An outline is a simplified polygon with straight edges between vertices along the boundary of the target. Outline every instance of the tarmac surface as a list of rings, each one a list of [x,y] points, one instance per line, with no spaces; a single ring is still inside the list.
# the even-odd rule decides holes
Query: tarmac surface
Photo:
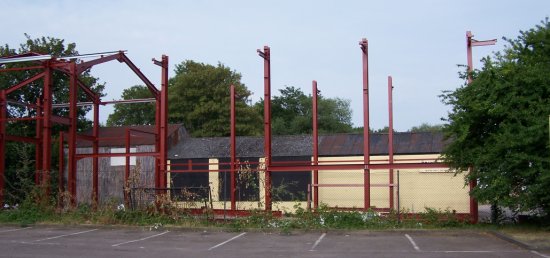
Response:
[[[160,257],[374,257],[539,257],[550,258],[550,253],[527,249],[488,233],[465,231],[341,231],[294,233],[289,234],[258,232],[223,232],[210,229],[197,231],[178,229],[120,228],[98,227],[44,226],[21,227],[9,226],[0,226],[0,257]]]

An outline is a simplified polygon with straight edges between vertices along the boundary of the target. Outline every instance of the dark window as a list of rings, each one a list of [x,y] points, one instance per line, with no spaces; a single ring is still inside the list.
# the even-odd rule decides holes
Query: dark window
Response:
[[[259,188],[260,184],[259,175],[257,170],[259,158],[238,158],[241,162],[240,168],[237,168],[236,178],[236,190],[235,195],[236,201],[259,201]],[[219,171],[220,169],[219,178],[220,185],[219,198],[222,201],[230,201],[230,158],[219,158]]]
[[[171,188],[171,197],[173,200],[184,201],[201,201],[209,198],[210,193],[209,180],[209,172],[170,172]],[[208,170],[209,166],[208,165],[209,159],[178,159],[176,160],[171,160],[171,170]]]
[[[272,201],[307,201],[307,190],[308,186],[311,182],[311,171],[293,171],[289,172],[271,172],[272,184]],[[311,157],[305,156],[284,156],[282,157],[272,157],[272,166],[295,165],[299,166],[300,165],[311,164]],[[294,163],[285,163],[287,162],[296,162]],[[286,162],[284,163],[278,163],[276,162]]]

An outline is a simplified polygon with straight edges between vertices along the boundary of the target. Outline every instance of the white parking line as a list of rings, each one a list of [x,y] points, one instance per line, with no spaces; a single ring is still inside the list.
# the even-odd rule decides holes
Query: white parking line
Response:
[[[130,243],[137,242],[145,240],[156,237],[163,235],[170,232],[171,231],[166,231],[158,234],[143,238],[135,240],[128,241],[116,244],[113,244],[112,247],[116,247],[122,245]]]
[[[77,234],[82,234],[98,230],[99,229],[93,229],[91,230],[83,231],[69,234],[61,235],[47,238],[31,241],[27,243],[32,243],[44,241],[54,239],[60,238],[68,236],[79,235]]]
[[[420,251],[420,249],[412,238],[412,237],[407,234],[405,234],[405,236],[409,241],[416,251]]]
[[[227,240],[212,247],[208,249],[208,251],[212,250],[225,244],[242,236],[246,234],[246,232],[244,232]]]
[[[314,244],[309,251],[314,251],[314,250],[317,246],[322,240],[326,235],[326,233],[323,233],[317,240]]]
[[[12,232],[17,231],[28,229],[33,228],[31,227],[23,227],[25,228],[20,228],[16,229],[6,230],[0,231],[0,233]]]

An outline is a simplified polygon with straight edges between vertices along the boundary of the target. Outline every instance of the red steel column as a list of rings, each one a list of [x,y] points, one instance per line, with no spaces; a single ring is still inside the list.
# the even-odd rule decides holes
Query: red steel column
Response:
[[[69,112],[70,124],[68,134],[68,188],[70,196],[70,201],[71,205],[76,206],[76,169],[77,164],[76,155],[77,121],[77,104],[78,98],[77,71],[76,64],[74,61],[69,64],[70,68],[70,77],[69,100]]]
[[[167,184],[167,175],[166,171],[167,167],[167,149],[168,127],[168,71],[169,59],[167,55],[162,55],[162,69],[161,80],[160,103],[160,115],[159,150],[159,159],[160,179],[159,183],[161,188],[166,188]]]
[[[468,72],[467,77],[468,83],[469,85],[472,81],[472,77],[471,74],[473,70],[472,50],[472,40],[473,34],[472,36],[471,31],[467,31],[466,33],[467,49],[467,74]]]
[[[0,204],[3,208],[4,201],[5,171],[5,153],[6,131],[6,127],[7,109],[6,94],[5,90],[1,90],[0,93]]]
[[[96,155],[99,153],[99,145],[98,141],[99,133],[99,106],[100,100],[99,95],[96,95],[94,102],[94,110],[93,133],[93,138],[94,136],[93,145],[93,154]],[[96,156],[94,156],[92,162],[93,160],[92,183],[92,203],[95,209],[96,208],[99,200],[98,188],[99,166],[99,158]]]
[[[63,192],[64,192],[64,133],[60,131],[59,140],[59,165],[58,184],[58,191],[60,197]]]
[[[161,129],[160,125],[161,103],[161,95],[160,93],[155,96],[156,100],[155,107],[156,107],[155,112],[155,127],[156,132],[155,137],[155,152],[160,153],[160,133]],[[156,157],[155,158],[155,188],[160,188],[162,187],[161,183],[161,179],[160,162],[160,155]],[[160,190],[156,190],[157,194],[161,194]]]
[[[264,46],[264,51],[257,50],[259,54],[264,60],[264,144],[265,166],[265,201],[266,205],[265,209],[269,211],[272,209],[271,196],[271,173],[270,169],[271,165],[271,99],[270,90],[271,86],[270,73],[270,49],[268,46]]]
[[[35,137],[37,141],[35,144],[35,185],[37,186],[39,185],[41,181],[42,163],[42,136],[43,122],[42,117],[43,119],[42,111],[41,102],[40,98],[37,98],[36,107],[36,137]]]
[[[231,84],[230,89],[230,192],[231,206],[231,210],[236,210],[236,200],[235,196],[236,186],[235,176],[236,162],[236,121],[235,98],[235,86]]]
[[[362,58],[363,68],[362,72],[363,76],[363,108],[364,130],[363,134],[364,140],[363,144],[364,156],[364,162],[365,166],[364,171],[364,209],[366,210],[370,208],[370,171],[369,167],[370,161],[369,129],[369,100],[368,89],[369,85],[368,68],[368,42],[365,38],[359,43],[362,51]]]
[[[467,77],[468,85],[472,83],[473,80],[472,75],[473,69],[472,46],[483,46],[492,45],[496,44],[497,40],[496,39],[480,41],[474,40],[471,31],[467,31],[466,34],[467,53],[468,73]],[[470,214],[472,217],[472,223],[477,223],[478,219],[478,204],[474,197],[470,196]],[[471,179],[469,183],[470,189],[470,193],[477,185],[477,179]],[[469,174],[473,173],[473,168],[470,168]]]
[[[312,134],[313,138],[313,165],[318,165],[318,98],[317,81],[314,80],[312,83],[312,103],[313,107],[312,108],[313,112],[312,113],[313,119],[312,124],[313,130]],[[318,185],[319,181],[318,174],[318,170],[313,170],[313,180],[314,188],[313,186],[314,209],[318,209],[319,199]]]
[[[389,165],[393,165],[394,160],[393,139],[394,135],[393,130],[393,90],[392,77],[388,75],[388,101],[389,121],[388,144]],[[389,196],[390,204],[389,202],[390,209],[394,209],[394,185],[393,187],[394,179],[394,174],[393,176],[394,170],[389,168],[389,185],[390,183],[389,192]]]
[[[130,185],[128,180],[130,175],[130,156],[128,155],[130,152],[130,129],[126,127],[125,144],[125,155],[126,153],[125,160],[125,167],[124,186],[129,188],[124,190],[124,200],[126,204],[129,204],[128,192],[130,189],[129,190]]]
[[[45,70],[43,95],[43,116],[42,127],[43,127],[41,136],[42,140],[42,166],[41,168],[43,172],[42,181],[42,185],[46,187],[46,199],[49,194],[50,185],[49,187],[51,168],[51,126],[52,104],[52,71],[50,67],[50,63],[48,61],[45,66]]]

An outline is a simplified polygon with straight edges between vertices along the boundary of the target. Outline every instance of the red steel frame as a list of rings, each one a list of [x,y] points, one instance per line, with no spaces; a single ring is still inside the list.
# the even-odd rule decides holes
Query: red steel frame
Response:
[[[35,144],[36,172],[35,181],[47,187],[45,191],[49,192],[49,179],[51,168],[51,128],[52,122],[70,125],[66,136],[62,131],[59,138],[60,142],[60,158],[59,163],[60,171],[64,171],[64,142],[67,138],[68,148],[68,177],[67,188],[71,197],[71,205],[76,203],[76,163],[78,159],[87,158],[93,158],[93,166],[92,199],[95,206],[98,199],[98,157],[135,156],[153,156],[156,160],[156,166],[155,175],[157,188],[166,185],[167,138],[168,98],[167,92],[168,84],[168,57],[163,54],[161,62],[153,59],[154,64],[161,66],[161,90],[159,91],[122,51],[118,51],[103,55],[99,58],[84,62],[76,63],[75,59],[68,61],[64,59],[52,58],[42,61],[33,61],[41,64],[29,67],[0,69],[0,72],[6,72],[39,69],[43,70],[36,75],[6,89],[0,90],[0,204],[4,204],[5,144],[6,140],[27,142]],[[83,84],[78,77],[93,66],[115,60],[123,62],[142,80],[152,93],[156,101],[156,147],[155,152],[137,153],[129,153],[128,148],[125,154],[98,153],[99,145],[99,105],[110,104],[111,102],[101,102],[100,96]],[[43,93],[37,101],[36,106],[23,103],[29,107],[36,109],[36,116],[30,119],[37,119],[36,134],[34,138],[6,135],[6,120],[16,121],[29,120],[25,118],[7,118],[7,105],[14,102],[8,99],[7,95],[39,79],[43,79]],[[52,86],[52,70],[64,72],[69,78],[69,118],[53,116],[52,107]],[[85,136],[77,135],[77,107],[83,103],[78,103],[78,89],[84,91],[88,99],[92,101],[94,113],[92,136]],[[78,138],[92,141],[93,154],[76,154],[76,143]],[[63,182],[63,173],[59,172],[59,189],[64,191]],[[129,143],[129,134],[126,134],[126,142]],[[133,100],[125,100],[124,103],[131,103]],[[30,53],[31,56],[39,54]]]
[[[392,77],[388,75],[388,109],[389,119],[388,142],[388,148],[389,164],[392,165],[394,164],[394,159],[393,140],[394,136],[393,131],[393,86]],[[389,205],[390,209],[394,209],[394,176],[393,174],[395,169],[391,168],[389,170]]]
[[[473,35],[471,31],[467,31],[466,34],[467,56],[467,77],[468,85],[472,83],[473,79],[472,76],[473,68],[472,47],[478,46],[482,46],[495,45],[497,41],[496,39],[480,41],[473,39]],[[478,219],[478,204],[476,199],[470,196],[470,214],[475,214],[475,216],[472,216],[472,223],[477,223]],[[477,185],[477,180],[471,179],[468,184],[471,192]],[[473,174],[473,168],[470,168],[468,172]]]
[[[313,119],[312,124],[313,130],[312,134],[313,140],[313,165],[319,165],[318,158],[318,96],[317,81],[314,80],[312,83],[312,113]],[[313,172],[313,190],[314,208],[317,209],[319,204],[318,199],[319,201],[318,183],[319,185],[318,178],[318,170],[314,169]]]

